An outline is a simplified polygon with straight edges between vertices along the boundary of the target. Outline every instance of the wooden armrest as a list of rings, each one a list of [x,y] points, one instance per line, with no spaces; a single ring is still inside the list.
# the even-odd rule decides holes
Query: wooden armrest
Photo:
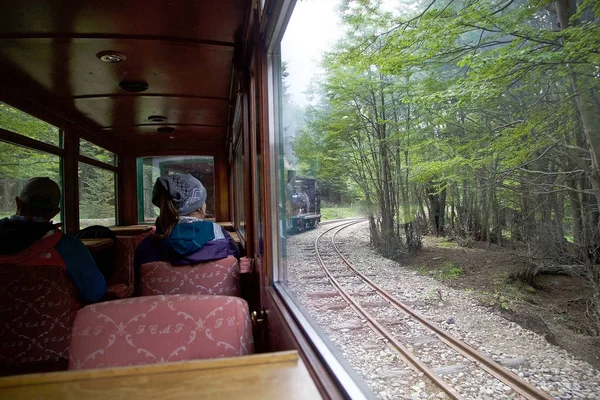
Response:
[[[105,297],[105,300],[111,300],[124,298],[126,295],[128,290],[128,286],[122,283],[118,284],[110,285],[107,289],[107,293]]]

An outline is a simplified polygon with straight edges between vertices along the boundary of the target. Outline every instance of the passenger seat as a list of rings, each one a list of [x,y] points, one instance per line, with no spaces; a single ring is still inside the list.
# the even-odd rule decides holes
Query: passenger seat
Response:
[[[27,266],[1,265],[0,272],[0,375],[7,375],[64,370],[67,369],[71,331],[76,312],[80,307],[76,288],[68,278],[63,268],[52,266]]]
[[[174,266],[168,262],[159,261],[143,264],[141,268],[141,283],[140,296],[146,296],[164,294],[204,294],[208,295],[241,296],[240,273],[237,259],[232,256],[223,259],[186,266]]]
[[[70,353],[69,369],[79,370],[85,369],[163,363],[186,360],[240,356],[254,353],[251,324],[247,302],[239,298],[222,296],[184,295],[164,296],[160,295],[118,300],[90,305],[79,311],[74,324]]]

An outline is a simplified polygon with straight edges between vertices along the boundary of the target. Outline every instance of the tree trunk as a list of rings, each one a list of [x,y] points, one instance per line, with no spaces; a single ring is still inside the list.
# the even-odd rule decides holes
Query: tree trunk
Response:
[[[591,167],[589,168],[588,177],[597,203],[600,203],[600,112],[598,104],[598,96],[592,84],[588,84],[582,76],[573,68],[570,76],[572,89],[575,96],[576,101],[591,159]],[[558,0],[556,3],[557,16],[561,29],[567,29],[570,23],[570,19],[576,11],[576,2],[572,0]],[[600,229],[598,225],[595,228]]]
[[[577,180],[571,179],[568,183],[569,187],[573,189],[568,192],[570,204],[571,217],[572,221],[573,241],[574,244],[579,247],[583,245],[583,236],[581,206],[581,202],[577,188]]]

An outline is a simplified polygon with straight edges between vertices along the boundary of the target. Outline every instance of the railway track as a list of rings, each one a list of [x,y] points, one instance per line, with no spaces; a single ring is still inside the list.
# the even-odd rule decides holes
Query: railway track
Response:
[[[429,345],[430,348],[439,348],[443,346],[453,349],[459,356],[452,359],[469,359],[468,366],[471,375],[476,368],[485,371],[485,382],[491,377],[502,382],[523,398],[530,399],[552,399],[552,397],[522,379],[492,359],[487,357],[424,318],[377,285],[370,279],[355,268],[341,253],[335,241],[336,235],[343,230],[351,226],[365,221],[359,220],[341,224],[328,229],[315,238],[314,247],[315,254],[329,282],[364,323],[385,341],[390,348],[397,352],[404,361],[423,374],[436,386],[453,399],[466,399],[465,395],[437,371],[444,371],[444,366],[432,368],[428,355],[419,355],[417,351],[411,351],[403,339],[402,329],[393,329],[386,325],[382,315],[389,315],[390,311],[402,313],[405,325],[423,337],[428,337],[439,342]],[[365,303],[364,296],[357,296],[353,289],[362,285],[369,288],[368,295],[371,301]],[[323,240],[326,235],[332,235],[329,242]],[[371,310],[378,308],[377,313]],[[452,365],[446,367],[451,369]]]

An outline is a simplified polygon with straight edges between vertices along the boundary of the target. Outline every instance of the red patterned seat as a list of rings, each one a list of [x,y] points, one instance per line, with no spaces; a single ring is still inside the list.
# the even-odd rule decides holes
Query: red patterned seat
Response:
[[[161,294],[203,294],[233,296],[239,297],[241,293],[238,261],[235,257],[231,256],[223,259],[187,266],[174,266],[167,262],[160,261],[143,264],[141,268],[141,295],[145,296]]]
[[[77,291],[62,268],[50,266],[22,266],[0,265],[0,338],[1,342],[0,363],[0,374],[5,375],[62,370],[67,368],[71,331],[75,315],[80,306],[77,299]]]
[[[135,250],[138,244],[146,237],[153,234],[154,228],[142,234],[131,236],[117,236],[116,257],[116,268],[108,283],[109,288],[113,288],[113,290],[109,290],[113,295],[119,298],[124,298],[132,295],[135,287],[134,282],[134,260]]]
[[[239,356],[250,354],[254,351],[248,307],[245,301],[236,297],[191,295],[174,295],[170,296],[151,296],[118,300],[90,305],[80,310],[76,318],[70,350],[69,369],[83,369],[161,363],[185,360]]]

